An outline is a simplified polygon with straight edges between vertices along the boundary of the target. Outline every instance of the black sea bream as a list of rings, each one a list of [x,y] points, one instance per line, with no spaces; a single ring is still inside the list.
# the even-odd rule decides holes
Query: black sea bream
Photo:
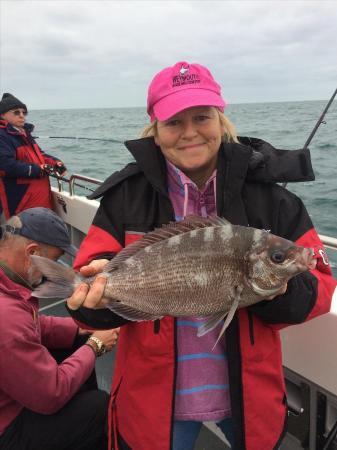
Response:
[[[206,317],[206,323],[199,328],[198,335],[203,335],[216,326],[228,314],[222,333],[234,314],[236,309],[250,305],[277,294],[290,278],[313,267],[312,251],[296,245],[292,242],[259,229],[233,225],[224,219],[216,217],[206,219],[193,216],[182,221],[169,224],[147,234],[141,239],[125,248],[105,266],[104,271],[108,277],[104,297],[105,306],[123,317],[132,321],[155,320],[167,315],[178,317],[187,316]],[[67,269],[52,261],[39,257],[32,257],[35,263],[49,281],[39,286],[33,293],[38,297],[69,297],[80,282],[92,283],[92,279],[84,279],[71,269]],[[54,285],[63,278],[60,286]]]

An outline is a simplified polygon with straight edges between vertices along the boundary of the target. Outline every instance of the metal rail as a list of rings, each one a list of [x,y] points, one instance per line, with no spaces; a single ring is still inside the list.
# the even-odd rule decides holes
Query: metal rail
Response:
[[[50,174],[50,178],[51,177],[57,180],[58,190],[60,192],[64,192],[63,185],[65,182],[68,186],[68,191],[71,196],[75,195],[75,186],[77,186],[90,191],[94,193],[94,189],[92,189],[87,186],[85,186],[76,182],[76,180],[84,181],[90,184],[99,185],[102,183],[102,180],[97,179],[78,174],[72,174],[69,178],[65,177],[61,177],[55,174]]]
[[[321,240],[325,246],[325,247],[333,250],[337,250],[337,238],[335,238],[328,236],[322,235],[320,234],[319,236]]]

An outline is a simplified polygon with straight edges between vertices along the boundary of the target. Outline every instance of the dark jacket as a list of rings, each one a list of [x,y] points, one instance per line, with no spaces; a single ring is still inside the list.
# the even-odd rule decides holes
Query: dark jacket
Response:
[[[277,447],[284,433],[287,409],[283,375],[279,329],[285,325],[299,323],[320,314],[328,312],[336,281],[332,278],[330,268],[320,259],[316,270],[302,274],[292,279],[285,294],[271,301],[263,301],[256,305],[238,310],[226,333],[232,413],[234,419],[235,449],[270,450]],[[234,224],[263,228],[305,246],[323,247],[300,199],[280,186],[276,182],[314,179],[308,151],[281,151],[258,139],[240,138],[245,145],[235,144],[222,145],[219,152],[217,170],[217,213]],[[112,390],[112,414],[115,436],[119,436],[119,449],[149,450],[169,450],[171,445],[175,384],[176,350],[175,318],[165,317],[159,322],[129,323],[121,329]],[[111,257],[142,234],[174,219],[174,212],[167,191],[165,160],[151,137],[125,143],[137,161],[107,179],[91,198],[104,197],[87,236],[83,242],[75,262],[77,268],[95,258]],[[99,328],[107,328],[127,323],[109,310],[89,310],[82,307],[77,313],[71,312],[78,321]]]
[[[25,136],[7,122],[0,119],[0,202],[5,215],[6,219],[15,214],[25,209],[39,206],[40,207],[52,208],[52,202],[49,178],[41,169],[41,165],[48,164],[53,166],[60,160],[44,153],[39,147],[31,135],[34,126],[30,124],[25,124],[25,129],[27,136]]]

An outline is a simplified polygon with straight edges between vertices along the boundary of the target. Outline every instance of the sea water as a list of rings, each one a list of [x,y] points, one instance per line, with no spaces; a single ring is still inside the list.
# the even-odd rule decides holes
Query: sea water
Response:
[[[44,151],[62,159],[66,165],[69,173],[76,173],[103,180],[113,172],[120,169],[133,159],[122,142],[126,140],[138,138],[143,128],[149,122],[145,108],[112,108],[103,109],[34,110],[30,112],[27,119],[35,125],[34,135],[41,136],[37,141]],[[228,106],[225,112],[235,125],[239,136],[257,137],[266,140],[278,149],[298,149],[303,147],[328,101],[324,101],[313,101],[248,104],[236,104]],[[288,183],[287,188],[301,197],[319,233],[337,237],[336,215],[337,207],[337,172],[336,168],[337,148],[337,102],[333,102],[325,118],[326,124],[321,125],[309,146],[316,179],[312,182]],[[68,139],[82,137],[104,139],[109,141]],[[329,253],[333,266],[337,268],[337,256]],[[88,191],[76,190],[78,194],[88,195]],[[61,137],[65,138],[50,138],[50,136]]]

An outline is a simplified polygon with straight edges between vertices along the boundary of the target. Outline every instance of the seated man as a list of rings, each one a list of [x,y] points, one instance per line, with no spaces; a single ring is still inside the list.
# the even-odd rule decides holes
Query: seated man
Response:
[[[1,227],[0,252],[0,450],[94,450],[106,449],[106,420],[108,400],[108,393],[99,390],[79,391],[94,369],[96,357],[104,351],[110,351],[117,342],[118,330],[97,331],[90,336],[87,342],[62,362],[58,364],[48,351],[50,349],[71,347],[77,335],[88,333],[84,330],[79,330],[72,319],[38,315],[38,300],[31,296],[31,289],[42,281],[41,273],[34,267],[29,255],[38,255],[56,260],[65,252],[74,254],[74,248],[70,243],[67,227],[55,213],[45,208],[30,208],[11,218]]]

